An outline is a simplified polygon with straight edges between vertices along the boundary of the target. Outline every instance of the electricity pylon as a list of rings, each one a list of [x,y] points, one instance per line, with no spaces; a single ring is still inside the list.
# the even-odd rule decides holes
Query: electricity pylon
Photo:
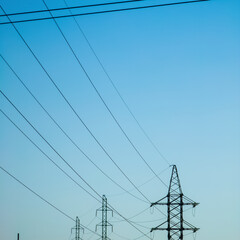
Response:
[[[193,201],[187,197],[183,195],[178,174],[176,165],[172,165],[172,173],[169,187],[167,196],[154,203],[151,204],[151,207],[157,205],[167,205],[167,220],[156,227],[151,229],[151,232],[157,230],[166,230],[168,233],[168,240],[182,240],[183,238],[183,231],[186,230],[190,230],[194,232],[195,232],[200,229],[195,227],[194,226],[183,219],[183,206],[186,205],[191,205],[195,208],[198,204],[200,204]],[[168,225],[165,228],[164,225]],[[166,202],[162,200],[167,200]]]
[[[73,239],[78,240],[82,240],[82,238],[80,236],[80,232],[82,229],[84,233],[84,227],[83,229],[80,225],[80,221],[78,217],[76,217],[76,223],[75,227],[71,229],[71,234],[74,229],[75,231],[75,238]]]
[[[108,207],[107,203],[107,199],[105,195],[103,195],[102,198],[102,207],[96,210],[96,215],[97,217],[97,212],[101,211],[102,213],[102,222],[100,222],[100,223],[96,225],[96,230],[97,232],[97,227],[102,227],[102,240],[110,240],[107,236],[107,228],[110,227],[112,228],[112,232],[113,230],[113,226],[107,221],[108,211],[112,212],[112,217],[113,215],[113,211]]]

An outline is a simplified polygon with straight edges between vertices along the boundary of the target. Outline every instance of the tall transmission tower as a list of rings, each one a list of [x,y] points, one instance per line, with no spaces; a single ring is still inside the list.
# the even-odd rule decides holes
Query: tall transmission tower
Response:
[[[151,204],[151,207],[157,205],[167,205],[167,220],[162,223],[156,227],[151,229],[151,232],[157,230],[166,230],[168,233],[168,240],[182,240],[183,238],[183,231],[186,230],[190,230],[194,232],[195,232],[200,229],[195,227],[194,226],[183,219],[183,206],[186,205],[191,205],[195,208],[198,204],[200,204],[193,201],[187,197],[183,195],[181,186],[176,165],[172,165],[172,173],[169,187],[167,196],[163,197],[163,198],[156,202]]]
[[[75,231],[75,238],[73,239],[78,240],[82,240],[82,238],[80,236],[80,232],[82,229],[84,233],[84,227],[83,229],[80,225],[80,221],[78,217],[76,217],[76,222],[75,227],[71,229],[71,234],[74,229]]]
[[[102,215],[102,222],[100,222],[100,223],[96,225],[96,229],[97,231],[97,227],[102,227],[102,240],[110,240],[107,236],[107,228],[110,227],[112,228],[112,232],[113,231],[113,227],[112,224],[110,224],[107,220],[109,210],[111,213],[112,211],[112,215],[113,217],[113,213],[112,209],[109,208],[107,204],[107,199],[105,195],[103,195],[102,198],[102,207],[96,210],[96,216],[99,211],[101,211]]]

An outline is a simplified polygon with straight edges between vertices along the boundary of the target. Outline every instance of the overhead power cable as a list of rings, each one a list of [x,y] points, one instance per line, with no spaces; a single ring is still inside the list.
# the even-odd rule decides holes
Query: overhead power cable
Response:
[[[0,111],[22,134],[42,153],[56,166],[68,177],[82,189],[85,191],[92,197],[97,201],[100,203],[101,203],[101,201],[93,196],[93,195],[86,190],[79,184],[69,175],[54,162],[45,152],[30,139],[10,118],[7,114],[0,109]],[[129,220],[122,215],[114,208],[109,204],[108,204],[114,211],[116,213],[125,220],[122,221],[125,221],[129,223],[135,228],[138,230]],[[85,227],[84,225],[83,227],[87,229],[86,225]],[[89,230],[91,231],[90,228]]]
[[[132,216],[127,218],[129,220],[131,220],[132,218],[136,218],[135,217],[140,215],[145,212],[149,209],[151,208],[149,207],[147,207],[147,208]],[[120,220],[117,222],[121,222],[120,221],[122,222],[124,220]],[[115,222],[116,222],[116,221],[115,220]]]
[[[138,226],[146,229],[151,229],[151,227],[148,227],[143,225],[138,222],[134,221],[128,219],[129,221]],[[115,217],[113,217],[119,220],[114,221],[110,221],[113,223],[117,223],[122,222],[122,221]]]
[[[84,188],[77,182],[68,174],[57,164],[46,154],[43,150],[26,135],[10,118],[7,114],[0,109],[0,111],[25,137],[49,160],[62,172],[83,190],[97,201],[100,203],[101,203],[101,201],[95,197],[88,191]],[[127,222],[135,228],[142,233],[135,225],[138,225],[142,227],[144,226],[137,224],[129,220],[130,219],[135,217],[146,211],[149,207],[140,212],[133,216],[129,218],[124,217],[122,214],[121,214],[114,208],[109,204],[109,205],[113,210],[115,212],[121,217]],[[21,113],[6,96],[0,89],[0,92],[8,101],[20,114],[29,124],[28,120],[21,114]],[[96,192],[99,197],[101,197],[100,194],[99,194]],[[165,215],[164,213],[163,213],[158,209],[161,213]],[[149,203],[151,202],[148,199]],[[32,126],[31,123],[30,126]],[[36,131],[35,128],[34,130]],[[39,134],[38,131],[37,133]],[[81,176],[80,178],[82,179]]]
[[[139,188],[140,188],[145,185],[157,177],[155,176],[153,176],[153,177],[149,179],[143,183],[137,186]],[[113,197],[118,196],[126,193],[124,192],[120,192],[122,193],[118,193],[110,195],[110,197]],[[164,169],[159,173],[157,174],[158,176],[170,168],[170,166],[168,166],[168,167]],[[133,188],[131,189],[129,189],[128,192],[130,192],[136,189]]]
[[[194,3],[210,1],[211,0],[196,0],[192,1],[176,2],[172,3],[160,4],[153,5],[143,6],[128,8],[122,8],[118,9],[106,10],[91,12],[81,13],[75,14],[61,15],[52,17],[48,17],[36,18],[20,20],[12,21],[11,22],[9,21],[1,22],[0,25],[7,24],[16,23],[20,23],[37,21],[55,19],[62,18],[66,18],[76,16],[83,16],[92,15],[109,13],[118,12],[128,11],[135,10],[145,9],[161,7],[168,6],[179,5],[186,4],[190,4]],[[9,16],[5,13],[4,12],[4,16],[8,17]]]
[[[113,235],[117,235],[115,236],[122,238],[120,239],[129,240],[133,240],[131,239],[126,237],[119,234],[117,234],[114,232],[112,232]]]
[[[143,223],[147,223],[159,221],[166,218],[167,217],[165,217],[158,219],[154,220],[144,221],[136,221],[130,220],[130,218],[127,219],[133,223],[138,223],[136,224]],[[116,220],[110,222],[115,223],[123,222],[123,220],[118,219],[120,218],[114,217]]]
[[[100,99],[103,104],[111,116],[114,121],[117,125],[127,140],[140,158],[155,176],[167,187],[169,187],[163,181],[156,173],[143,156],[137,148],[126,132],[121,125],[111,110],[101,94],[95,85],[91,78],[82,64],[80,60],[73,49],[70,43],[63,32],[61,28],[57,22],[56,19],[53,18],[53,20],[60,33],[64,39],[66,43],[80,67],[83,71],[91,85]],[[49,10],[49,14],[53,17],[53,16],[48,7],[45,1],[46,0],[42,0],[42,1],[47,9]]]
[[[0,92],[2,95],[12,106],[22,117],[31,127],[46,143],[61,159],[80,179],[98,196],[101,197],[91,185],[75,170],[68,162],[65,158],[63,158],[61,154],[55,149],[51,143],[47,141],[47,140],[36,128],[22,113],[13,103],[2,91],[1,89]]]
[[[41,67],[47,75],[48,77],[59,92],[69,106],[75,114],[85,127],[91,135],[99,145],[109,158],[120,171],[142,196],[151,204],[151,202],[136,186],[128,177],[116,163],[111,157],[105,149],[96,138],[87,126],[80,117],[72,106],[63,94],[59,88],[53,80],[49,74],[43,66],[40,61],[34,53],[21,34],[13,23],[12,24],[12,25],[16,31],[27,47],[30,51]],[[115,210],[117,214],[127,221],[127,219],[113,208],[114,212]],[[139,231],[140,231],[139,229],[130,222],[127,222],[131,225]],[[0,4],[0,7],[5,14],[7,14],[6,13]],[[156,209],[164,215],[165,215],[162,211],[157,208]],[[11,19],[7,16],[7,17],[11,23]],[[84,181],[81,177],[80,175],[79,177]],[[88,185],[90,184],[85,183]],[[141,232],[142,233],[144,234],[145,233]],[[75,173],[74,169],[73,170]]]
[[[15,127],[31,142],[46,158],[50,161],[64,174],[70,179],[79,187],[83,190],[89,195],[97,201],[100,202],[100,200],[98,199],[83,187],[76,181],[65,171],[51,158],[31,139],[18,125],[14,122],[13,121],[1,108],[0,111]]]
[[[137,240],[143,237],[144,237],[144,235],[140,235],[139,237],[133,239],[133,240]]]
[[[63,129],[40,102],[36,97],[30,90],[16,72],[3,56],[0,53],[0,56],[13,73],[21,84],[28,92],[37,103],[47,115],[60,130],[79,151],[85,156],[88,161],[92,164],[106,177],[117,186],[122,189],[125,193],[127,193],[133,197],[137,199],[146,203],[144,200],[136,196],[129,191],[124,188],[118,183],[113,179],[106,173],[89,157],[79,146]]]
[[[82,28],[81,27],[75,16],[73,16],[73,19],[82,35],[86,41],[88,45],[100,66],[107,77],[108,80],[111,84],[119,97],[130,114],[137,124],[140,129],[144,135],[148,140],[153,147],[164,161],[169,165],[170,165],[169,161],[166,158],[161,152],[159,149],[150,137],[146,131],[140,123],[133,112],[130,108],[126,101],[123,97],[119,90],[113,81],[96,52],[93,47]],[[69,7],[68,2],[67,4],[66,0],[63,0],[67,8],[72,15],[73,13],[71,7]]]
[[[33,51],[28,44],[14,24],[12,22],[12,25],[16,31],[19,36],[22,40],[31,53],[35,59],[39,64],[42,69],[46,74],[49,79],[64,99],[73,112],[79,120],[82,123],[89,133],[91,135],[101,148],[108,157],[119,170],[132,185],[151,205],[151,202],[137,187],[129,178],[117,164],[109,154],[103,146],[98,140],[88,127],[85,122],[84,122],[76,111],[67,99],[63,93],[59,88],[53,79],[44,67]],[[7,14],[6,13],[2,6],[0,4],[0,7],[5,14]],[[162,211],[157,208],[156,209],[164,215],[165,215]],[[11,20],[7,15],[8,20],[11,22]],[[123,219],[125,217],[121,215],[120,215]]]
[[[139,224],[140,223],[147,223],[158,222],[166,218],[164,217],[162,218],[153,220],[145,221],[132,221],[130,222],[137,223]]]
[[[130,221],[131,222],[136,225],[145,229],[151,230],[151,227],[147,227],[143,225],[136,222]]]
[[[53,204],[51,203],[40,195],[25,184],[21,181],[18,179],[12,174],[1,166],[0,165],[0,169],[12,178],[19,183],[28,190],[43,201],[56,210],[66,217],[75,222],[75,219],[74,219],[64,212],[57,207]],[[82,223],[81,225],[82,227],[88,230],[96,235],[100,236],[101,238],[101,235],[85,226]]]
[[[69,219],[73,221],[75,221],[74,219],[64,212],[57,207],[41,196],[33,190],[30,188],[28,186],[18,179],[16,177],[6,170],[1,166],[0,165],[0,169],[12,178],[23,186],[36,196],[46,203],[53,208]]]
[[[41,13],[45,13],[49,11],[49,10],[52,12],[62,11],[70,9],[72,10],[77,9],[87,8],[98,7],[104,6],[115,5],[131,3],[147,1],[148,0],[129,0],[125,1],[109,2],[106,3],[92,4],[77,6],[66,7],[56,8],[52,8],[48,10],[44,9],[40,10],[36,10],[30,11],[20,12],[4,14],[0,14],[0,17],[11,16],[25,15],[32,14]]]
[[[17,31],[19,34],[19,32],[14,25],[15,24],[12,24]],[[144,196],[137,188],[136,189]],[[29,49],[32,53],[33,53],[31,49]],[[22,38],[25,43],[26,43],[24,39]],[[11,21],[9,18],[8,16],[9,21]],[[150,202],[146,197],[145,198]],[[39,62],[39,61],[37,58],[38,62]],[[3,8],[2,10],[4,11]],[[115,161],[114,163],[116,164]],[[118,165],[117,167],[119,168]],[[125,174],[124,175],[127,177]],[[1,8],[2,8],[2,7],[1,6]],[[20,36],[21,36],[21,35],[20,34]],[[28,45],[27,44],[27,46],[28,46]],[[35,55],[34,54],[34,56],[35,56]],[[41,64],[41,66],[42,66],[42,65]],[[54,83],[54,85],[55,85],[55,84]],[[61,92],[60,91],[60,93],[61,93]],[[74,109],[73,108],[73,110],[74,110]],[[79,118],[79,120],[80,120],[80,119]],[[129,178],[128,179],[129,181]],[[135,186],[135,185],[134,184],[134,186]]]
[[[68,174],[57,164],[43,151],[40,147],[23,132],[23,130],[21,130],[17,124],[13,122],[13,121],[4,111],[0,109],[0,112],[16,127],[31,143],[49,160],[62,172],[75,183],[75,184],[86,192],[98,202],[101,203],[101,201],[93,196],[93,195],[86,190],[77,182]],[[150,208],[149,206],[147,209],[145,209],[139,213],[138,213],[134,216],[133,217],[140,215],[143,212]],[[126,218],[122,220],[122,222],[125,221],[130,222],[128,223],[132,222],[128,220],[131,218]],[[92,230],[86,228],[90,225],[88,223],[87,227],[86,226],[82,226],[90,231]],[[120,216],[121,216],[117,211],[113,208],[114,211]],[[73,220],[75,221],[74,218]]]
[[[29,121],[21,112],[6,95],[0,90],[0,92],[2,95],[13,107],[24,119],[33,129],[47,144],[64,162],[84,183],[100,198],[102,198],[102,197],[87,181],[71,166],[58,152],[41,134]],[[127,222],[133,227],[137,230],[143,234],[145,234],[133,224],[125,217],[120,213],[113,207],[109,204],[108,204],[110,208]],[[99,199],[93,198],[97,200],[97,201],[101,203],[101,202]],[[3,112],[1,109],[0,111],[3,113]],[[146,198],[146,197],[144,194],[143,196]],[[148,199],[149,203],[151,202]],[[150,238],[146,235],[146,237]],[[4,115],[6,115],[5,113]],[[87,190],[86,192],[88,192]]]
[[[76,116],[96,142],[108,157],[117,168],[131,184],[150,204],[151,202],[137,187],[125,173],[118,165],[104,147],[95,136],[83,120],[76,111],[68,100],[58,86],[40,61],[37,57],[36,55],[30,47],[14,24],[12,24],[12,25],[22,40],[33,56],[40,66],[54,86],[63,98],[67,104]],[[5,14],[6,14],[5,10],[3,9],[1,5],[0,6],[0,7]],[[9,21],[11,21],[11,20],[8,16]]]
[[[102,202],[96,198],[90,193],[85,189],[68,174],[46,154],[43,150],[26,135],[10,118],[7,114],[0,109],[0,112],[17,128],[32,144],[45,156],[61,171],[76,184],[87,193],[97,201],[100,203]],[[133,226],[133,224],[137,225],[141,227],[146,227],[141,225],[136,222],[129,220],[141,214],[147,210],[149,209],[149,207],[140,212],[129,218],[126,218],[124,217],[109,204],[109,205],[118,215],[124,219],[125,220],[120,220],[119,222],[125,221],[129,223]],[[82,225],[85,228],[92,232],[94,232],[86,227],[86,226]],[[184,211],[185,212],[192,208],[189,208]],[[45,201],[44,198],[43,200]],[[74,218],[73,220],[75,221]],[[137,229],[135,226],[134,227]],[[115,222],[117,222],[116,220]]]
[[[132,239],[129,238],[122,235],[118,234],[114,232],[111,233],[113,234],[121,238],[121,239],[128,240],[136,240],[140,238],[145,236],[146,235],[141,235],[136,238]]]

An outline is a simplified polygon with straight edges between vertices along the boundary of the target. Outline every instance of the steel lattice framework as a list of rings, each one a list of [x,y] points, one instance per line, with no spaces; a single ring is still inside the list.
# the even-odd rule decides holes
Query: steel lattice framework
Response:
[[[108,211],[112,212],[112,216],[113,214],[113,213],[112,209],[109,208],[107,204],[107,199],[105,195],[103,195],[102,198],[102,207],[96,210],[96,214],[97,216],[97,212],[101,211],[102,213],[102,222],[96,225],[96,229],[97,231],[97,227],[102,227],[102,240],[110,240],[107,236],[107,228],[110,227],[112,228],[112,232],[113,230],[113,226],[107,221]]]
[[[167,196],[154,203],[151,204],[151,207],[157,205],[167,205],[167,220],[156,227],[151,229],[151,232],[157,230],[166,230],[168,233],[168,240],[182,240],[183,238],[183,231],[186,230],[190,230],[194,232],[195,232],[200,229],[195,227],[194,226],[183,219],[183,206],[186,205],[191,205],[195,208],[198,204],[200,204],[193,201],[187,197],[183,195],[181,186],[176,165],[172,165],[172,173],[169,187]]]
[[[80,232],[82,229],[84,233],[84,227],[83,229],[80,225],[80,221],[78,217],[76,217],[76,223],[75,227],[71,229],[71,234],[74,229],[75,231],[75,240],[82,240],[80,237]]]

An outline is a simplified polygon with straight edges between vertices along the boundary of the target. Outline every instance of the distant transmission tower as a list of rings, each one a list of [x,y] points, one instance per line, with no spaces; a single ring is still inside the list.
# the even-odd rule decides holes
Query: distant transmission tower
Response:
[[[113,230],[113,226],[107,221],[108,211],[112,212],[112,217],[113,215],[113,211],[108,207],[107,203],[107,199],[105,195],[103,195],[102,198],[102,207],[96,210],[96,214],[97,216],[97,212],[101,211],[102,213],[102,222],[96,225],[96,229],[97,231],[97,227],[102,227],[102,240],[110,240],[107,236],[107,228],[110,227],[112,228],[112,232]]]
[[[73,239],[78,240],[82,240],[82,238],[80,236],[80,232],[82,229],[84,233],[84,227],[83,229],[80,225],[80,221],[78,217],[76,217],[76,223],[75,227],[71,229],[71,234],[74,229],[75,231],[75,238]]]
[[[191,205],[195,207],[200,203],[197,203],[188,198],[183,195],[178,174],[176,165],[173,165],[171,178],[167,196],[154,203],[151,204],[151,207],[155,205],[167,205],[167,220],[156,227],[151,229],[151,232],[157,230],[166,230],[168,233],[168,240],[182,240],[183,238],[183,231],[186,230],[190,230],[194,232],[195,232],[200,229],[195,227],[194,226],[183,219],[183,206],[186,205]],[[168,201],[163,201],[166,200]]]

